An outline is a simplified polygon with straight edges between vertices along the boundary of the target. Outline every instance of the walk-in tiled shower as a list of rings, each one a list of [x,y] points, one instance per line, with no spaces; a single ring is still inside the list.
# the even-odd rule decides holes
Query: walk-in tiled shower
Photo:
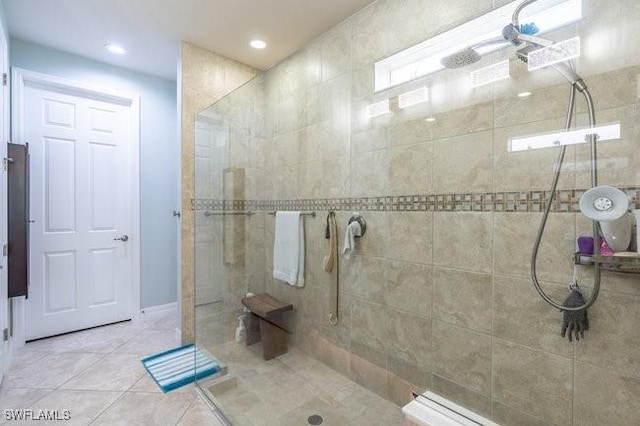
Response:
[[[633,425],[640,420],[640,275],[603,270],[599,298],[589,310],[590,328],[578,343],[561,338],[562,314],[539,298],[530,279],[530,256],[538,227],[549,198],[558,147],[510,150],[512,139],[563,131],[571,87],[561,75],[546,67],[531,72],[506,44],[465,68],[439,70],[376,92],[376,62],[504,6],[508,1],[380,0],[313,40],[306,47],[200,113],[195,120],[195,192],[192,206],[195,223],[195,342],[228,367],[225,378],[198,382],[235,424],[305,424],[311,415],[323,416],[324,424],[387,425],[402,423],[401,407],[412,399],[411,392],[433,391],[500,424]],[[560,41],[580,37],[580,56],[572,60],[594,98],[597,124],[619,124],[620,136],[598,144],[599,183],[621,189],[630,199],[632,210],[640,204],[640,3],[634,0],[581,0],[581,19],[544,34],[545,38]],[[579,211],[580,196],[591,187],[589,143],[569,145],[536,265],[543,288],[558,301],[565,300],[573,273],[577,237],[592,235],[592,223]],[[246,293],[267,293],[294,306],[282,319],[288,333],[289,352],[270,361],[263,360],[260,344],[247,346],[235,336]],[[305,286],[293,287],[273,278],[274,210],[316,211],[316,217],[304,216],[305,246]],[[355,256],[340,259],[338,277],[324,272],[326,214],[332,209],[337,215],[340,245],[349,217],[356,211],[366,219],[367,233],[356,242]],[[472,72],[508,59],[509,78],[473,87]],[[587,296],[593,281],[593,266],[578,266],[578,281]],[[426,87],[421,103],[400,108],[402,94]],[[585,103],[576,95],[574,127],[588,125]],[[331,286],[338,288],[338,324],[329,323]]]

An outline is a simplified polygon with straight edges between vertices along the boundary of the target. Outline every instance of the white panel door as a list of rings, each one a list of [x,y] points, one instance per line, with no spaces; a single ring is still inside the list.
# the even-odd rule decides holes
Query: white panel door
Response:
[[[30,149],[30,284],[27,302],[26,340],[34,339],[124,320],[131,318],[133,297],[132,257],[127,235],[132,229],[131,217],[132,203],[130,183],[131,107],[73,95],[34,85],[26,85],[24,91],[24,138]]]

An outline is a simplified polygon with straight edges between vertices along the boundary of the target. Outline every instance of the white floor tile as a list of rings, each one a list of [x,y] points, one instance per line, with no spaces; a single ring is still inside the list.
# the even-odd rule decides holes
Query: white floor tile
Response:
[[[97,363],[94,364],[81,373],[75,376],[66,382],[60,387],[64,389],[87,390],[104,391],[125,391],[135,384],[146,372],[140,361],[140,356],[129,354],[108,354]]]
[[[34,404],[30,408],[34,410],[57,410],[58,414],[63,415],[64,410],[68,410],[70,416],[70,420],[62,422],[51,422],[52,424],[77,425],[87,425],[115,402],[122,393],[118,392],[79,391],[73,390],[56,390],[51,393]]]
[[[0,409],[24,409],[70,410],[71,420],[67,422],[56,421],[51,424],[80,425],[92,424],[105,425],[165,425],[169,426],[208,425],[217,426],[222,424],[204,402],[199,400],[194,385],[188,385],[165,394],[161,391],[142,366],[141,360],[145,357],[180,345],[180,337],[175,327],[175,317],[162,315],[149,322],[126,322],[29,343],[17,351],[0,390]]]
[[[95,420],[94,425],[136,425],[173,426],[177,424],[196,397],[195,395],[183,394],[166,394],[133,392],[129,392],[121,397]]]
[[[4,380],[2,388],[45,388],[52,389],[58,387],[76,375],[82,372],[100,359],[102,355],[87,353],[54,353],[45,357],[38,361],[19,369],[11,369]]]

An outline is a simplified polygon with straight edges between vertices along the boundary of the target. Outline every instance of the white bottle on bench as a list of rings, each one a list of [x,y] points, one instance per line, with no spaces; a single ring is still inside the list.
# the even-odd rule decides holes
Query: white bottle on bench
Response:
[[[236,329],[235,336],[236,343],[237,342],[244,342],[246,338],[246,326],[245,322],[244,315],[240,315],[238,318],[238,325]]]

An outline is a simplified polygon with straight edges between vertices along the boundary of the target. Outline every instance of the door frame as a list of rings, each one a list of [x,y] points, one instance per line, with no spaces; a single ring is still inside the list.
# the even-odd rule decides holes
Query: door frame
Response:
[[[2,131],[0,135],[3,141],[0,141],[4,146],[0,152],[6,153],[6,144],[10,139],[10,113],[9,86],[7,81],[7,86],[0,86],[0,101],[2,104],[2,113],[0,117]],[[0,272],[4,277],[4,285],[0,285],[0,302],[3,306],[0,312],[5,315],[6,324],[0,320],[0,333],[2,333],[4,326],[11,330],[10,305],[8,297],[8,285],[7,262],[8,258],[4,258],[2,253],[0,253],[0,264],[3,266]],[[8,215],[6,207],[8,202],[7,195],[7,172],[0,172],[4,175],[1,181],[0,196],[4,197],[5,209],[1,212],[0,225],[2,228],[0,231],[0,248],[7,243],[8,235],[7,221]],[[5,22],[0,19],[0,43],[2,58],[2,64],[0,71],[0,75],[6,73],[9,80],[9,41],[5,32]],[[9,367],[11,360],[11,338],[6,342],[2,342],[3,336],[0,334],[0,345],[3,345],[3,356],[0,360],[0,385],[2,382],[3,378]],[[0,81],[0,85],[4,84]]]
[[[131,117],[131,180],[132,205],[131,218],[132,227],[130,237],[132,260],[132,290],[131,317],[134,321],[139,319],[141,306],[140,283],[140,135],[140,98],[138,94],[125,92],[88,85],[84,83],[28,70],[20,68],[12,67],[11,90],[12,123],[11,127],[12,143],[24,144],[29,141],[24,140],[25,130],[24,93],[25,87],[30,85],[46,89],[62,91],[67,94],[124,105],[130,107]],[[26,315],[26,301],[24,297],[15,298],[13,313],[14,334],[13,339],[15,343],[11,346],[18,347],[24,345],[25,339]]]

